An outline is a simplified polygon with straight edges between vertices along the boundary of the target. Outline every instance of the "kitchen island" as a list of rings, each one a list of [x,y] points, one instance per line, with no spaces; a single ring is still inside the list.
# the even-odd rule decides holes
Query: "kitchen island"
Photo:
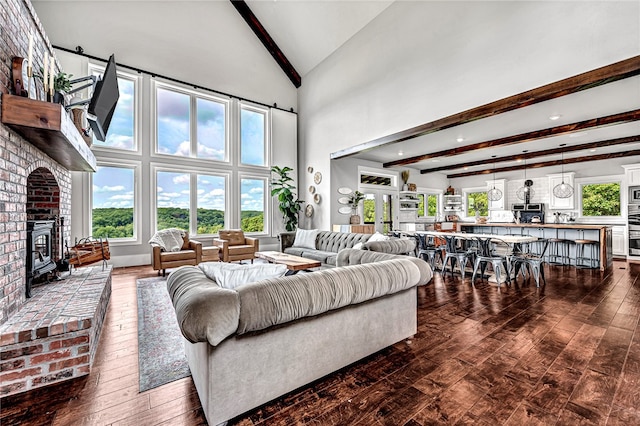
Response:
[[[541,238],[560,238],[574,241],[578,239],[594,240],[599,242],[599,269],[602,271],[612,266],[613,257],[612,250],[612,225],[561,223],[552,223],[548,224],[536,223],[523,223],[519,224],[513,223],[488,223],[484,224],[474,223],[459,223],[458,225],[462,232],[504,235],[529,235]],[[570,254],[571,260],[575,259],[575,244],[570,244]]]

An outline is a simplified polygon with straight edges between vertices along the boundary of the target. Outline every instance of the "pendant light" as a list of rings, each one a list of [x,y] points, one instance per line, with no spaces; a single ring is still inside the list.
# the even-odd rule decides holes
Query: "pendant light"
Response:
[[[516,194],[519,199],[525,201],[525,203],[529,203],[530,199],[534,194],[534,190],[530,187],[534,184],[531,180],[527,180],[526,173],[526,157],[524,160],[524,185],[517,190]],[[523,153],[527,154],[528,150],[523,150]]]
[[[493,187],[487,193],[487,198],[491,201],[497,201],[501,199],[503,195],[502,191],[501,190],[496,188],[495,185],[495,162],[496,154],[491,157],[494,158],[493,177]]]
[[[561,157],[562,177],[562,181],[559,185],[554,186],[553,191],[554,196],[558,198],[570,198],[573,194],[574,190],[572,186],[564,181],[564,167],[563,152],[561,152]],[[560,147],[563,147],[567,144],[560,144]]]

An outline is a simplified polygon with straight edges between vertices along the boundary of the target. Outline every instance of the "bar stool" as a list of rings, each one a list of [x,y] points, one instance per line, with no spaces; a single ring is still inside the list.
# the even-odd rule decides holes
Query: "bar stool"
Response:
[[[561,265],[571,265],[570,252],[570,245],[574,241],[561,238],[552,238],[548,240],[549,244],[548,250],[549,252],[547,256],[550,264]]]
[[[593,240],[582,239],[578,239],[574,241],[576,245],[575,260],[575,264],[576,268],[598,268],[599,262],[599,241]],[[587,246],[589,249],[589,256],[585,256],[585,249]]]

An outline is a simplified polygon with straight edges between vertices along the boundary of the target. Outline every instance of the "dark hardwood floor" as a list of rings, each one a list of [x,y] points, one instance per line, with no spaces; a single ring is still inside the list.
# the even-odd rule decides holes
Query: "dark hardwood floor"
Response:
[[[429,285],[419,288],[418,333],[413,339],[399,343],[234,420],[231,424],[248,425],[418,425],[437,424],[511,425],[532,424],[613,424],[640,425],[640,299],[639,266],[617,261],[607,273],[547,265],[547,285],[537,289],[532,282],[500,287],[478,282],[475,287],[457,277],[443,279],[438,273]],[[94,367],[88,377],[1,400],[1,425],[122,425],[190,425],[207,424],[190,377],[143,393],[138,393],[136,278],[155,276],[148,266],[114,270],[113,294]]]

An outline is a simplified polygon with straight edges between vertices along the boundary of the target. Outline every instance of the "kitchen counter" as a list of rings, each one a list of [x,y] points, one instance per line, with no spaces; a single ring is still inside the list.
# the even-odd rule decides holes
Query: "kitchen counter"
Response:
[[[519,228],[539,228],[562,229],[600,229],[613,226],[615,225],[598,224],[576,223],[523,223],[519,224],[513,223],[488,223],[484,224],[474,223],[465,223],[459,222],[459,226],[462,228],[467,227],[479,226]]]
[[[599,268],[603,271],[612,266],[613,258],[612,248],[613,234],[613,225],[595,224],[565,223],[526,223],[522,224],[508,223],[488,223],[484,224],[472,223],[459,223],[458,225],[463,232],[478,233],[503,234],[526,234],[543,238],[560,238],[570,240],[585,239],[598,241],[600,246],[599,260]],[[575,244],[571,244],[570,249],[570,257],[575,260]]]

